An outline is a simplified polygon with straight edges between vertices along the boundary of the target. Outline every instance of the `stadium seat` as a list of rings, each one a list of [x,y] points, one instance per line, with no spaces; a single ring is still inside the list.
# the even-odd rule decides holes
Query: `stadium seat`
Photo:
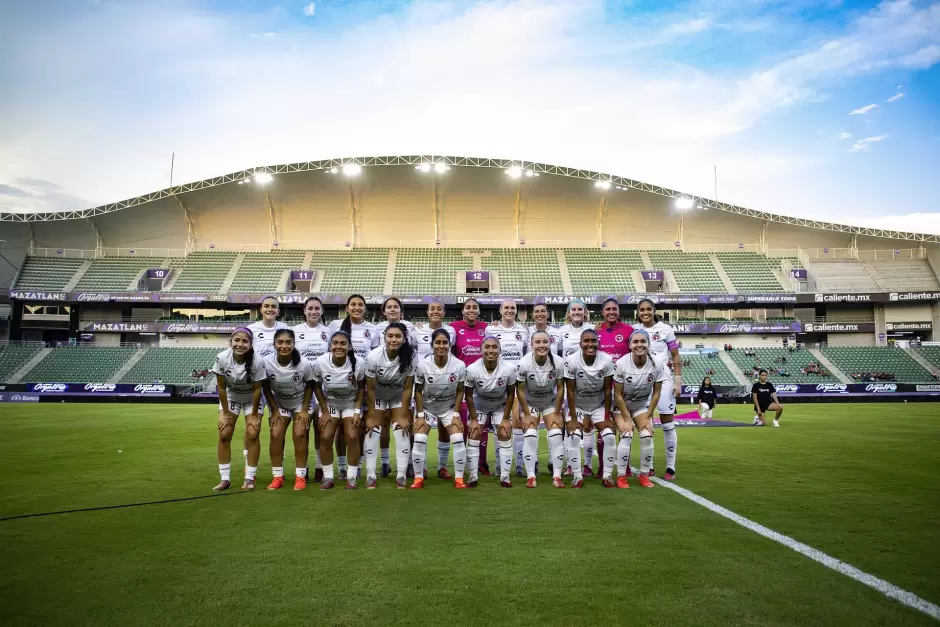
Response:
[[[689,360],[691,364],[682,366],[682,377],[683,385],[699,385],[703,380],[705,376],[711,377],[713,385],[738,386],[738,382],[721,358],[710,358],[704,355],[680,355],[683,360]],[[705,374],[708,369],[714,370],[714,374]]]
[[[344,294],[355,293],[383,293],[389,260],[389,248],[356,248],[355,249],[313,250],[310,268],[324,273],[319,292]]]
[[[178,273],[178,277],[172,285],[170,292],[193,292],[218,293],[230,271],[237,256],[235,252],[192,252],[184,258],[174,259],[170,264]]]
[[[764,368],[770,371],[774,368],[781,368],[786,370],[789,376],[783,376],[770,373],[769,377],[773,382],[784,383],[810,384],[815,383],[839,383],[839,379],[834,375],[827,376],[808,373],[804,374],[800,371],[811,362],[819,364],[819,360],[806,348],[792,351],[784,348],[766,347],[744,347],[735,345],[733,349],[729,354],[734,362],[741,369],[748,380],[755,380],[753,373],[753,367]],[[783,357],[787,359],[786,363],[778,363],[773,360]],[[756,356],[745,355],[745,351],[755,352]]]
[[[6,382],[21,368],[29,362],[42,348],[41,344],[37,343],[14,343],[0,345],[0,382]]]
[[[132,347],[104,347],[76,346],[55,348],[22,378],[24,382],[107,382],[138,350]]]
[[[940,369],[940,346],[924,346],[917,349],[917,351],[926,361]]]
[[[86,260],[70,258],[46,257],[26,257],[16,283],[16,289],[33,290],[62,290],[76,272]]]
[[[165,259],[161,258],[125,256],[127,257],[105,257],[94,260],[75,286],[75,290],[80,291],[88,290],[97,291],[126,291],[131,282],[143,271],[149,268],[161,268]]]
[[[156,380],[169,384],[183,385],[197,382],[190,376],[193,370],[209,369],[213,366],[216,355],[224,349],[224,336],[219,335],[220,343],[218,347],[155,347],[148,350],[143,356],[121,379],[121,383],[151,383]]]
[[[731,252],[715,254],[738,293],[758,293],[783,291],[783,287],[773,271],[781,269],[781,260],[768,258],[761,254],[750,252]]]
[[[820,350],[825,356],[850,379],[854,373],[880,372],[893,374],[897,382],[915,383],[933,381],[932,375],[902,349],[891,347],[828,347]]]
[[[433,249],[421,248],[403,249],[398,249],[394,274],[393,291],[400,294],[452,294],[457,292],[457,276],[459,272],[473,269],[473,258],[463,255],[463,249],[449,248]],[[484,257],[482,264],[486,265],[488,258]]]
[[[703,293],[727,293],[725,287],[708,254],[704,253],[690,253],[679,251],[654,250],[648,253],[654,269],[671,270],[677,282],[677,287],[680,292]]]
[[[575,294],[635,292],[636,287],[631,272],[643,269],[644,264],[639,252],[635,250],[611,250],[576,248],[565,248],[564,253],[570,281]]]
[[[306,252],[299,250],[279,250],[267,252],[250,252],[244,254],[244,258],[228,291],[235,293],[265,293],[279,291],[283,289],[280,281],[285,271],[301,268]]]
[[[940,283],[926,260],[904,259],[861,262],[862,267],[868,271],[882,288],[887,291],[907,290],[914,291],[933,291],[940,290]]]
[[[497,271],[499,275],[499,288],[501,293],[508,294],[564,294],[564,288],[558,263],[557,249],[492,249],[490,255],[482,257],[482,264],[485,269]]]

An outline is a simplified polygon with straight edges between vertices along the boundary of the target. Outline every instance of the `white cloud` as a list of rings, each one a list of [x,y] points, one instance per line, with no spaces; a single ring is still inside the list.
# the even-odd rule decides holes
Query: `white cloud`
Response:
[[[879,108],[879,105],[875,104],[871,104],[852,110],[848,115],[862,115],[866,114],[875,109]]]
[[[687,35],[702,32],[709,29],[712,24],[712,20],[709,16],[702,18],[692,19],[685,21],[672,24],[665,29],[664,33],[668,36]]]
[[[308,17],[312,17],[315,13],[316,7],[314,2],[311,2],[304,6],[303,10],[303,14]]]
[[[842,140],[848,139],[852,137],[852,134],[847,132],[841,132],[839,135],[839,139]]]
[[[891,103],[896,101],[899,100],[904,97],[905,93],[903,92],[899,92],[886,100],[887,103]]]
[[[883,135],[875,136],[865,138],[858,141],[850,147],[850,151],[855,152],[870,152],[871,144],[883,141],[887,137],[887,133]]]

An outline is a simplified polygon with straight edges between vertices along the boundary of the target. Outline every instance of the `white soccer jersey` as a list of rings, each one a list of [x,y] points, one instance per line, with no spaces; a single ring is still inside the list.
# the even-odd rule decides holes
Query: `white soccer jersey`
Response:
[[[516,383],[516,365],[499,359],[496,370],[492,373],[488,372],[484,364],[484,360],[480,359],[467,367],[466,381],[465,385],[468,390],[473,389],[473,401],[478,413],[486,413],[504,410],[507,399],[507,393],[511,392]]]
[[[257,321],[248,325],[248,329],[252,330],[253,340],[253,348],[256,356],[263,358],[275,353],[273,345],[275,332],[280,329],[289,327],[286,324],[277,320],[274,327],[266,327],[262,321]]]
[[[556,385],[564,377],[564,360],[554,355],[554,367],[552,363],[552,355],[548,356],[545,364],[540,366],[536,363],[534,353],[529,353],[522,358],[517,367],[517,382],[525,382],[525,398],[530,407],[541,409],[553,408],[555,403],[557,394]]]
[[[384,334],[386,329],[391,323],[386,320],[375,325],[379,340],[379,344],[377,345],[384,347],[385,343]],[[405,320],[400,320],[399,323],[403,324],[406,328],[405,337],[405,341],[408,341],[409,337],[415,326],[412,322]]]
[[[432,354],[433,350],[431,339],[435,329],[423,325],[417,326],[411,331],[410,340],[413,346],[415,346],[417,352],[422,358]],[[448,325],[444,325],[440,327],[447,331],[450,339],[451,347],[456,343],[456,333],[454,329]]]
[[[605,353],[598,351],[593,364],[588,365],[583,362],[583,355],[580,351],[565,359],[565,378],[574,380],[576,385],[576,409],[588,412],[596,411],[604,406],[605,388],[604,382],[606,377],[613,375],[614,371],[614,364],[610,356]]]
[[[588,323],[582,323],[581,327],[575,327],[571,324],[567,324],[561,327],[559,331],[561,338],[558,350],[559,354],[566,358],[580,350],[580,339],[583,331],[593,329],[592,325]]]
[[[353,407],[360,383],[364,377],[364,368],[363,361],[357,358],[355,372],[348,357],[343,366],[336,367],[330,352],[318,357],[314,365],[314,381],[319,382],[325,398],[330,405],[342,408]]]
[[[328,352],[329,346],[329,330],[325,325],[321,324],[316,327],[309,327],[305,322],[291,327],[295,334],[295,346],[302,355],[306,359],[312,363],[320,356]]]
[[[651,327],[638,326],[649,334],[650,338],[650,347],[649,352],[653,355],[663,357],[667,372],[667,377],[671,379],[673,366],[671,357],[670,346],[676,347],[678,343],[673,327],[661,321],[656,323]]]
[[[379,345],[379,335],[375,326],[371,322],[365,321],[361,323],[351,325],[351,332],[352,346],[356,356],[360,360],[364,363],[370,351]],[[342,320],[334,320],[329,326],[329,338],[332,339],[333,334],[340,330]]]
[[[302,357],[296,366],[290,362],[286,365],[279,364],[276,355],[272,354],[264,359],[264,366],[271,392],[277,405],[281,409],[296,411],[300,409],[307,383],[314,380],[314,369],[312,364]]]
[[[662,382],[667,380],[668,376],[661,357],[648,356],[645,363],[642,367],[637,367],[632,354],[626,354],[615,363],[614,381],[623,384],[623,394],[624,400],[628,405],[633,404],[649,403],[656,382]]]
[[[401,401],[406,378],[414,376],[416,364],[412,363],[409,368],[402,370],[400,366],[400,357],[389,361],[385,347],[377,347],[370,352],[366,361],[365,376],[376,380],[375,398],[384,401]],[[415,360],[419,359],[414,355]]]
[[[486,327],[485,337],[494,337],[498,339],[500,343],[501,349],[500,361],[510,363],[514,365],[518,363],[526,353],[529,342],[529,334],[527,329],[516,322],[512,328],[506,328],[500,323],[495,325]]]
[[[543,331],[549,334],[550,340],[550,349],[552,353],[559,354],[559,350],[561,345],[562,336],[560,330],[550,325],[548,325]],[[531,338],[538,330],[535,325],[532,325],[527,328],[528,334],[528,345],[529,353],[531,350]]]
[[[239,364],[235,362],[232,349],[230,348],[219,353],[210,372],[225,378],[225,389],[229,402],[240,403],[250,403],[253,398],[253,383],[266,380],[266,374],[263,360],[256,354],[253,359],[251,373],[247,373],[247,364]]]
[[[423,385],[422,397],[423,407],[426,412],[438,417],[444,416],[455,409],[457,389],[459,384],[465,383],[467,368],[461,360],[452,355],[448,355],[448,360],[443,368],[439,368],[432,357],[420,358],[415,376],[415,385]]]

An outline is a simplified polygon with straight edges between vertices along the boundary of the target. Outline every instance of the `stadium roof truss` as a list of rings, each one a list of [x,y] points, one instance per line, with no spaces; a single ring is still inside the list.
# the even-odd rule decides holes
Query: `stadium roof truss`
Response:
[[[251,168],[208,179],[167,188],[129,199],[81,210],[30,213],[0,212],[0,221],[15,222],[40,222],[88,218],[142,205],[165,198],[231,183],[236,183],[259,173],[274,174],[319,171],[326,171],[349,164],[357,164],[361,166],[395,166],[443,163],[450,166],[506,169],[514,167],[535,172],[593,181],[609,181],[611,185],[632,188],[670,198],[685,197],[704,207],[775,223],[859,235],[929,243],[940,243],[940,235],[887,230],[841,224],[775,214],[746,208],[697,196],[619,176],[587,170],[520,160],[430,155],[394,156],[339,158]]]

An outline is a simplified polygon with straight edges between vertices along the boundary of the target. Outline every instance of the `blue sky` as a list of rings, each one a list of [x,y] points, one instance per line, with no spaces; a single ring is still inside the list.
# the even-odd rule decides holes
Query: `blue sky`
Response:
[[[5,8],[0,37],[0,209],[9,210],[71,209],[121,199],[167,186],[171,153],[176,152],[175,183],[196,180],[246,167],[338,156],[427,153],[520,158],[601,170],[710,197],[717,164],[719,199],[762,210],[880,227],[940,232],[940,1],[893,0],[884,2],[732,0],[560,0],[442,1],[342,0],[259,2],[244,0],[38,0]]]

